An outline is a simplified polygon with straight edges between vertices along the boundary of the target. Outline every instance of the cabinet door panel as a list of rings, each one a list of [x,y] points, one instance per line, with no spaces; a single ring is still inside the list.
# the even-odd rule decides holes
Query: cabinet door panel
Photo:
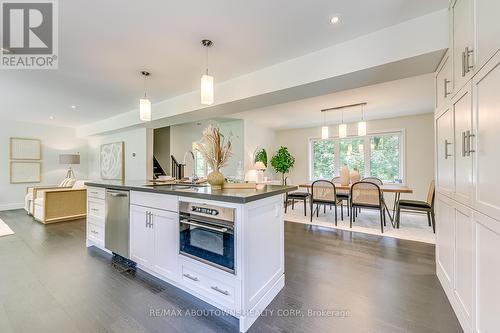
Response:
[[[476,272],[475,276],[476,282],[476,332],[498,332],[500,325],[500,316],[499,316],[500,302],[500,222],[478,213],[474,213],[476,232]]]
[[[453,79],[455,90],[456,92],[472,77],[472,70],[468,73],[464,73],[463,68],[464,67],[463,54],[467,48],[473,51],[474,45],[474,31],[473,0],[456,0],[452,8],[453,44],[453,69],[454,75]],[[470,66],[474,64],[474,54],[472,53],[469,57]]]
[[[436,98],[436,109],[440,110],[444,107],[447,101],[453,87],[451,79],[451,63],[450,65],[451,60],[447,52],[447,54],[444,57],[441,64],[436,76],[436,80],[435,84],[436,84],[435,90]]]
[[[152,264],[151,259],[153,256],[153,233],[151,228],[146,225],[147,219],[147,208],[139,206],[131,205],[130,208],[130,251],[131,259],[137,263],[146,267],[150,267]]]
[[[473,80],[474,114],[476,138],[475,155],[475,192],[474,194],[475,200],[474,204],[476,209],[496,219],[500,219],[500,174],[499,170],[500,160],[500,95],[499,91],[500,83],[500,54],[497,54],[487,65],[483,67]]]
[[[474,235],[474,231],[472,217],[472,211],[468,208],[459,206],[455,211],[456,248],[455,265],[455,293],[461,307],[464,316],[465,316],[468,323],[472,323],[473,313],[473,283],[474,269],[473,265]]]
[[[472,134],[472,98],[470,84],[461,91],[455,97],[452,103],[452,107],[454,112],[454,139],[455,145],[454,149],[455,163],[455,189],[454,198],[458,201],[468,205],[472,204],[472,164],[472,153],[469,152],[469,141],[468,134]]]
[[[158,210],[154,210],[153,213],[154,245],[154,270],[158,273],[172,280],[177,278],[178,259],[179,247],[179,227],[178,214],[170,212]]]
[[[439,191],[450,194],[454,192],[454,171],[453,136],[454,136],[453,129],[453,119],[451,110],[447,109],[436,121],[436,132],[437,158],[436,162],[437,166],[437,187]]]
[[[494,54],[500,47],[500,25],[498,19],[498,13],[500,13],[500,1],[496,0],[475,0],[476,20],[475,19],[476,33],[476,40],[477,60],[478,68],[482,67]]]
[[[436,200],[437,215],[436,213],[437,243],[437,262],[445,274],[449,285],[453,287],[454,267],[454,258],[455,236],[455,215],[454,208],[440,196]]]

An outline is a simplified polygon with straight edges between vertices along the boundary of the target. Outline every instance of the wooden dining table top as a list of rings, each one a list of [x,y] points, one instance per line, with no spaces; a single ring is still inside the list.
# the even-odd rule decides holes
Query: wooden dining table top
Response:
[[[414,193],[412,189],[405,185],[399,184],[384,184],[379,186],[382,192],[391,193],[409,193],[407,194]],[[334,183],[337,190],[350,190],[351,184],[347,185],[342,185],[338,183]],[[299,187],[306,188],[311,188],[312,184],[312,182],[308,182],[310,183],[306,183],[298,185]]]

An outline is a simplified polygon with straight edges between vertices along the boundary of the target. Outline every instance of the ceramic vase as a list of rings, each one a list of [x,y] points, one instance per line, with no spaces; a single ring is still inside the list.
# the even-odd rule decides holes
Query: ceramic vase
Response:
[[[350,174],[350,179],[351,183],[353,183],[357,182],[361,180],[361,177],[358,170],[354,169],[356,170],[351,171]]]
[[[341,167],[340,178],[341,185],[345,186],[349,185],[350,180],[350,176],[349,169],[347,165],[345,165]]]
[[[218,170],[214,170],[207,176],[207,180],[213,190],[221,190],[223,186],[224,181],[224,177],[222,173]]]

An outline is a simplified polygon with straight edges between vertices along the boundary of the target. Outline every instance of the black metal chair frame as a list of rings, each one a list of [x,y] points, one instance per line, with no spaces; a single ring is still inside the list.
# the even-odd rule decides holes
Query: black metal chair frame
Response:
[[[376,177],[366,177],[361,180],[361,181],[366,182],[370,182],[375,184],[379,186],[382,185],[383,185],[383,181],[380,179]],[[380,183],[380,184],[378,183],[379,181]],[[375,181],[377,182],[374,182]]]
[[[299,201],[303,201],[304,209],[304,216],[307,216],[307,199],[309,199],[310,195],[308,192],[294,192],[288,193],[288,191],[285,195],[285,214],[287,211],[288,203],[291,199],[292,203],[292,210],[294,209],[294,205],[296,200]],[[286,177],[284,181],[286,186],[288,177]]]
[[[363,208],[380,210],[380,214],[381,232],[384,233],[384,226],[386,226],[386,218],[385,213],[386,207],[385,203],[383,199],[382,192],[379,186],[373,182],[365,181],[360,181],[352,184],[350,191],[350,205],[351,209],[350,222],[350,228],[352,228],[352,223],[355,222],[357,215],[355,212],[355,208]],[[353,190],[357,184],[369,184],[376,187],[378,192],[379,204],[380,205],[358,204],[354,203],[352,194]]]
[[[435,232],[435,213],[434,209],[435,205],[435,188],[432,195],[430,207],[419,207],[417,206],[405,205],[405,201],[403,200],[398,201],[396,211],[395,222],[396,220],[396,228],[400,228],[400,215],[401,211],[414,212],[425,212],[427,216],[429,226],[432,226],[434,234]],[[428,204],[426,201],[418,201],[420,202]]]
[[[346,201],[346,203],[347,211],[346,209],[347,216],[350,216],[350,192],[346,192],[348,193],[343,193],[337,194],[337,198],[342,199],[342,201]],[[332,178],[332,183],[336,184],[335,183],[334,179],[339,179],[340,181],[340,177],[339,176]],[[341,203],[341,208],[342,210],[343,211],[343,206]],[[342,211],[342,214],[344,213]]]
[[[310,200],[310,210],[311,214],[310,218],[310,222],[312,222],[313,215],[316,213],[316,216],[319,217],[319,210],[321,205],[324,205],[324,210],[326,213],[326,206],[334,207],[335,226],[337,226],[338,219],[337,208],[337,204],[341,204],[341,218],[343,221],[343,208],[342,199],[338,199],[337,196],[335,184],[333,182],[326,180],[317,180],[312,183],[311,187]],[[319,182],[328,183],[332,185],[333,191],[333,195],[334,201],[326,200],[314,199],[314,185]],[[313,208],[316,203],[316,209]]]

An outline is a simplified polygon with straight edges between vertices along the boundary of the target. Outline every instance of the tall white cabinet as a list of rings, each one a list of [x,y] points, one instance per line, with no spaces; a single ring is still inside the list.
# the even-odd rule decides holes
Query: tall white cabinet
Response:
[[[437,229],[436,260],[437,274],[465,332],[487,333],[500,331],[500,206],[500,24],[498,20],[500,0],[456,0],[450,2],[451,37],[450,48],[436,72],[436,112],[435,116],[436,144],[436,201]]]

